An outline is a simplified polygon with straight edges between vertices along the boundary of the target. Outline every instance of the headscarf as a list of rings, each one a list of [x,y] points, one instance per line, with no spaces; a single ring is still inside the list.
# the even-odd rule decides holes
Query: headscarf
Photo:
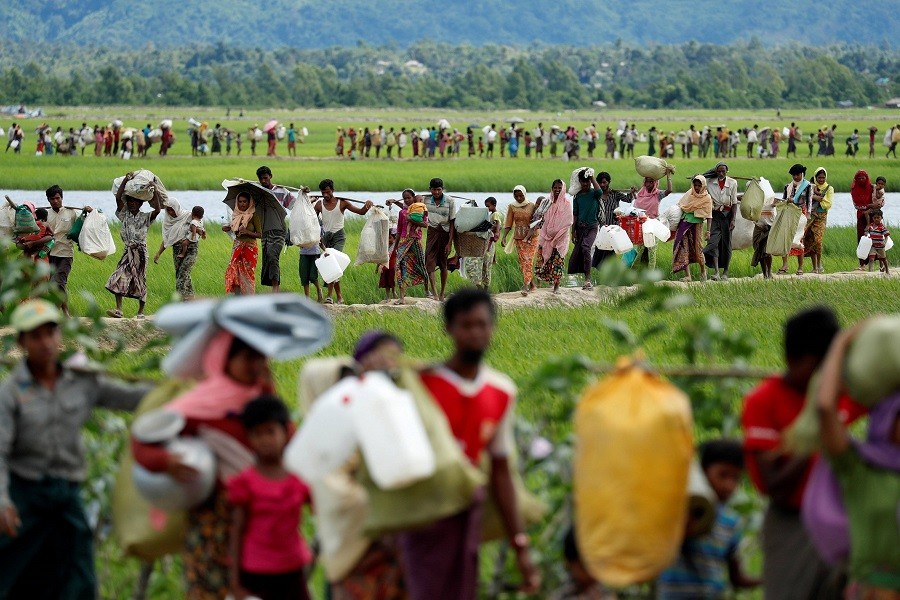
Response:
[[[634,203],[634,207],[646,211],[648,217],[653,218],[657,218],[659,214],[659,181],[654,181],[652,189],[649,192],[646,188],[646,185],[642,185],[635,197]]]
[[[851,186],[851,197],[856,210],[865,210],[868,205],[872,202],[874,187],[866,170],[860,169],[854,176]]]
[[[163,212],[162,229],[163,243],[166,248],[170,247],[186,238],[188,234],[191,220],[191,212],[181,208],[177,200],[173,198],[169,198]],[[168,212],[167,208],[172,208],[177,215],[173,218]]]
[[[190,391],[172,401],[166,408],[183,415],[187,418],[207,421],[221,419],[228,416],[241,413],[248,402],[265,392],[263,385],[245,385],[234,380],[226,372],[228,356],[235,338],[230,332],[223,330],[215,334],[204,350],[202,362],[204,379]]]
[[[528,203],[526,196],[527,192],[525,187],[521,185],[516,185],[513,190],[514,198],[512,204],[513,207],[518,208],[524,208]],[[516,190],[522,192],[523,196],[523,200],[520,202],[515,199],[515,194]]]
[[[368,354],[373,351],[384,342],[392,342],[402,346],[402,344],[398,338],[392,334],[381,330],[371,330],[364,333],[359,339],[354,349],[353,357],[355,361],[359,362]]]
[[[823,167],[818,167],[814,172],[811,182],[820,192],[826,190],[829,185],[827,181],[827,170]],[[826,182],[822,184],[818,184],[817,177],[820,172],[825,174],[826,178]]]
[[[539,243],[544,261],[549,260],[555,248],[563,258],[567,254],[570,236],[570,232],[574,219],[571,201],[567,195],[565,183],[563,183],[560,195],[554,199],[552,189],[545,202],[549,206],[544,216],[544,221],[539,233]]]
[[[250,201],[250,205],[247,210],[241,211],[238,207],[237,199],[236,201],[231,220],[231,228],[233,233],[237,234],[240,229],[247,226],[252,219],[255,213],[255,201],[251,196]]]
[[[821,198],[813,203],[816,204],[816,212],[821,213],[827,212],[832,207],[834,190],[827,181],[827,170],[823,167],[817,167],[811,180],[811,184],[817,196]],[[821,185],[817,183],[816,179],[819,173],[825,173],[826,181]]]
[[[696,218],[703,219],[711,218],[713,202],[707,188],[706,179],[701,175],[696,175],[692,178],[690,190],[679,200],[678,206],[685,212],[693,213]],[[701,188],[700,192],[695,192],[693,186],[693,181],[701,181]]]

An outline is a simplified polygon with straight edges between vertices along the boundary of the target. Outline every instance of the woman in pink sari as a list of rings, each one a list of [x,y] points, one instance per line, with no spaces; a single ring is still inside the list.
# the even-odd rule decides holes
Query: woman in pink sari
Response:
[[[571,200],[567,197],[565,183],[558,178],[552,184],[550,197],[545,201],[551,203],[545,213],[539,234],[539,249],[537,263],[535,269],[535,274],[538,279],[553,283],[553,294],[559,294],[559,288],[565,265],[565,260],[570,240],[570,232],[574,219]]]

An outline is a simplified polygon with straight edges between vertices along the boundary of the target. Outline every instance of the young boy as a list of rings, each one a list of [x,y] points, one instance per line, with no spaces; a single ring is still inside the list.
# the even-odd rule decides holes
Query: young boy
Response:
[[[729,584],[735,589],[758,587],[759,581],[744,574],[737,553],[741,537],[739,516],[727,504],[740,482],[744,467],[743,447],[736,441],[722,439],[708,442],[702,445],[699,450],[702,469],[718,500],[715,522],[711,531],[705,535],[688,537],[684,540],[681,553],[676,562],[660,575],[657,589],[659,600],[690,599],[716,599],[725,595]]]
[[[485,147],[482,136],[478,136],[478,154],[480,158],[483,158],[484,156],[485,151]]]
[[[233,506],[229,548],[231,557],[230,584],[234,598],[253,596],[265,599],[308,600],[309,596],[304,568],[312,562],[312,554],[299,532],[303,506],[311,501],[310,489],[300,479],[285,470],[281,460],[289,435],[290,416],[284,403],[275,396],[262,396],[246,404],[241,419],[257,463],[227,481],[228,500]]]
[[[755,225],[752,240],[753,253],[751,261],[751,266],[755,267],[760,265],[764,279],[772,279],[772,263],[773,259],[772,255],[766,253],[766,249],[769,233],[774,222],[777,211],[775,204],[778,200],[775,198],[766,199],[759,219]]]
[[[864,235],[872,239],[872,246],[869,254],[867,264],[871,272],[876,257],[880,264],[880,271],[889,274],[889,267],[886,252],[886,242],[890,233],[883,223],[883,213],[879,208],[870,212],[870,224],[865,230]]]
[[[582,562],[577,545],[574,528],[570,527],[564,539],[563,546],[566,569],[569,575],[569,582],[551,594],[550,600],[617,600],[617,595],[613,592],[606,589],[590,575]]]
[[[318,270],[315,262],[325,248],[320,240],[319,244],[300,249],[299,273],[302,286],[306,297],[310,298],[310,285],[314,286],[317,293],[317,302],[322,304],[323,300],[322,290],[319,284]],[[323,235],[325,230],[321,230]]]
[[[787,321],[784,330],[785,358],[788,366],[784,374],[766,379],[746,396],[742,416],[745,457],[748,473],[755,487],[770,500],[762,528],[763,584],[766,598],[782,599],[815,597],[830,576],[830,570],[814,548],[800,518],[800,509],[804,492],[815,458],[794,456],[784,448],[783,434],[792,425],[803,409],[810,381],[822,363],[839,328],[835,314],[829,308],[817,307],[796,314]],[[848,422],[861,414],[845,400],[842,417]]]
[[[191,220],[188,233],[186,238],[180,242],[180,252],[177,258],[185,258],[189,247],[191,243],[197,243],[201,238],[206,240],[206,232],[203,223],[204,209],[200,206],[196,206],[192,208],[191,216]]]

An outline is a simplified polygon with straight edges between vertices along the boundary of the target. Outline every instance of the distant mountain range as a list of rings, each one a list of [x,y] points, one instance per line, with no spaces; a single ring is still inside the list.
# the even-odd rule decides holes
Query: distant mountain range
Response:
[[[845,42],[896,47],[900,38],[900,11],[896,0],[833,0],[828,2],[807,0],[462,0],[447,2],[434,0],[187,0],[8,0],[0,3],[0,44],[37,44],[38,40],[70,46],[74,53],[80,45],[114,49],[145,48],[149,44],[162,48],[222,42],[239,47],[269,49],[284,47],[311,48],[365,44],[404,47],[423,39],[455,44],[556,45],[592,46],[621,41],[632,44],[696,42],[725,44],[757,37],[767,46],[796,42],[817,46]]]

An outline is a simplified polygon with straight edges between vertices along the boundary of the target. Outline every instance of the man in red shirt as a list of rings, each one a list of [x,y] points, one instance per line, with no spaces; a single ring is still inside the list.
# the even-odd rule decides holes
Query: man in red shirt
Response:
[[[467,458],[478,466],[485,450],[490,456],[490,491],[500,513],[524,581],[522,590],[532,594],[539,589],[540,577],[529,556],[529,545],[516,504],[508,459],[513,443],[513,412],[516,388],[508,377],[483,365],[482,360],[490,345],[496,318],[496,309],[489,293],[471,288],[451,296],[444,305],[445,328],[454,345],[454,353],[446,362],[422,373],[422,381],[446,414],[451,429]],[[408,592],[412,600],[474,600],[477,596],[478,570],[478,552],[483,494],[479,493],[468,510],[436,522],[422,529],[402,534],[400,544]]]
[[[796,457],[787,452],[783,445],[783,435],[802,411],[811,378],[822,362],[839,327],[836,317],[829,308],[819,307],[796,314],[785,325],[785,354],[787,369],[784,375],[765,380],[746,397],[742,416],[748,472],[756,488],[770,500],[763,526],[763,584],[766,600],[802,600],[819,597],[829,575],[829,569],[814,549],[801,521],[800,508],[808,478],[816,457]],[[846,410],[842,416],[847,420],[848,414]]]

